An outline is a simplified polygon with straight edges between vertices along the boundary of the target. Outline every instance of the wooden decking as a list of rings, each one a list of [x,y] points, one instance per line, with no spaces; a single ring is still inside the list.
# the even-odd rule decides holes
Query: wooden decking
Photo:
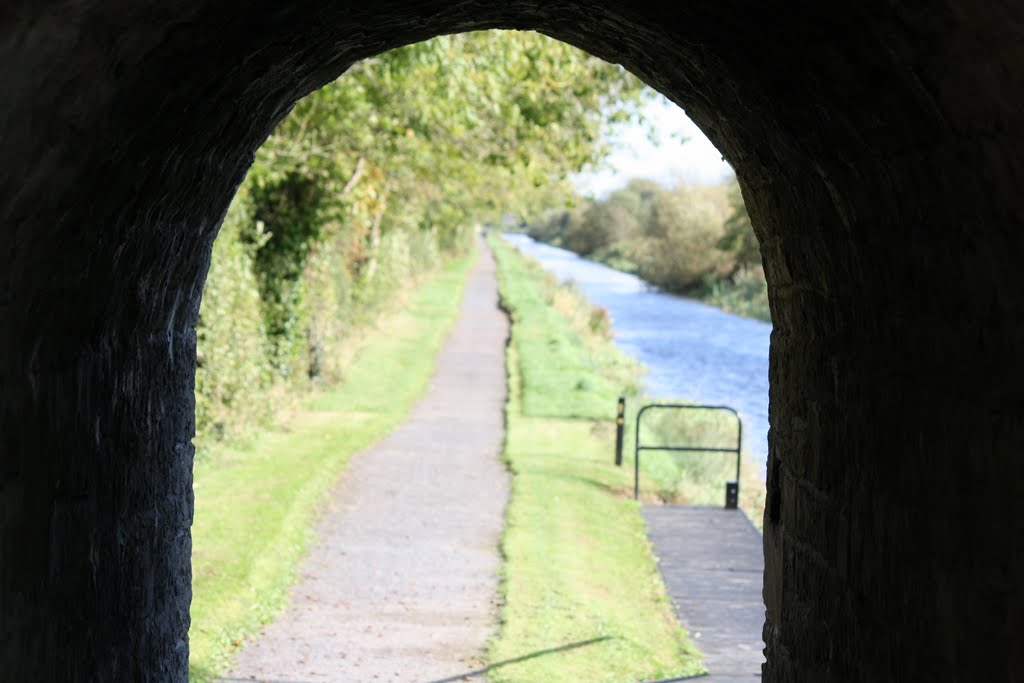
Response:
[[[642,511],[666,586],[677,614],[702,654],[710,676],[698,678],[701,682],[750,683],[760,681],[763,643],[761,639],[764,614],[762,587],[764,565],[761,535],[742,511],[709,507],[648,505]]]

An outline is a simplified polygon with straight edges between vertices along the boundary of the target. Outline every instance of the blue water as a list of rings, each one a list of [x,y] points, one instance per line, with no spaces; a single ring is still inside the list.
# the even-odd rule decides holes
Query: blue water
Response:
[[[745,448],[752,459],[764,467],[767,455],[768,411],[768,358],[771,324],[730,314],[694,300],[661,292],[641,279],[582,258],[572,252],[540,243],[523,234],[508,233],[504,236],[521,251],[537,260],[562,281],[574,280],[590,301],[608,310],[614,326],[616,345],[648,367],[649,372],[644,379],[645,392],[652,397],[690,400],[701,403],[731,406],[739,412],[743,421]]]

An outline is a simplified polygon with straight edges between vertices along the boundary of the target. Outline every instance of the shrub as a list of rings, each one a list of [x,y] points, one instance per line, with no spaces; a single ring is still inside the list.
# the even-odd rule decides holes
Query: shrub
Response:
[[[196,416],[196,441],[201,450],[213,439],[236,436],[248,426],[264,420],[269,413],[269,406],[262,393],[271,380],[268,346],[261,310],[259,289],[253,271],[252,247],[240,235],[252,225],[248,195],[242,190],[231,205],[214,245],[212,261],[205,287],[197,329]]]

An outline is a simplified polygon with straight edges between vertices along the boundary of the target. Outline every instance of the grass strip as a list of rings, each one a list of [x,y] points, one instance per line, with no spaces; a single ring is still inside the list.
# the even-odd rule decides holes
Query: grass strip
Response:
[[[556,278],[531,259],[524,258],[504,241],[496,239],[492,242],[499,263],[502,299],[515,327],[513,343],[519,352],[516,370],[523,377],[523,390],[519,398],[522,415],[533,417],[565,417],[606,420],[620,394],[635,395],[639,389],[637,378],[643,367],[610,343],[610,324],[601,309],[595,309],[573,288],[560,285]]]
[[[436,355],[457,315],[462,290],[473,257],[454,263],[428,279],[411,295],[404,310],[384,317],[351,363],[344,384],[318,393],[288,420],[287,428],[264,432],[244,448],[221,448],[195,466],[195,520],[193,526],[193,594],[190,636],[190,680],[211,682],[228,667],[232,654],[247,638],[284,608],[299,563],[311,541],[316,512],[350,456],[387,434],[405,418],[415,400],[423,393],[434,370]]]
[[[505,456],[514,479],[502,547],[506,562],[503,570],[501,628],[488,649],[488,676],[492,683],[519,681],[643,681],[690,675],[703,671],[699,656],[675,618],[646,535],[638,504],[631,499],[631,470],[612,464],[614,402],[624,386],[635,393],[638,365],[615,348],[590,309],[560,292],[541,269],[500,240],[494,239],[502,296],[513,322],[507,362],[510,381]]]
[[[688,403],[676,397],[642,397],[638,377],[646,369],[612,344],[612,328],[603,309],[596,307],[573,285],[562,284],[535,261],[501,241],[495,243],[503,274],[503,297],[517,328],[513,341],[520,354],[516,369],[524,379],[519,405],[522,415],[607,420],[613,419],[618,395],[627,397],[624,446],[625,469],[632,473],[637,412],[643,404],[657,402]],[[641,501],[652,503],[677,503],[699,505],[723,505],[725,495],[724,482],[735,479],[735,458],[721,454],[648,452],[641,458]],[[659,412],[644,416],[644,444],[691,445],[730,447],[735,443],[736,423],[731,414],[703,412]],[[744,453],[741,469],[740,506],[759,529],[763,520],[765,493],[763,469]],[[632,495],[631,479],[621,489]]]

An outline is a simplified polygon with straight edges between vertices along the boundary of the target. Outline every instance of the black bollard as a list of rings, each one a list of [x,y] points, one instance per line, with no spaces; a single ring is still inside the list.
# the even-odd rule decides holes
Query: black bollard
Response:
[[[625,397],[620,396],[618,400],[617,410],[616,427],[615,466],[621,466],[622,462],[622,454],[624,431]]]

